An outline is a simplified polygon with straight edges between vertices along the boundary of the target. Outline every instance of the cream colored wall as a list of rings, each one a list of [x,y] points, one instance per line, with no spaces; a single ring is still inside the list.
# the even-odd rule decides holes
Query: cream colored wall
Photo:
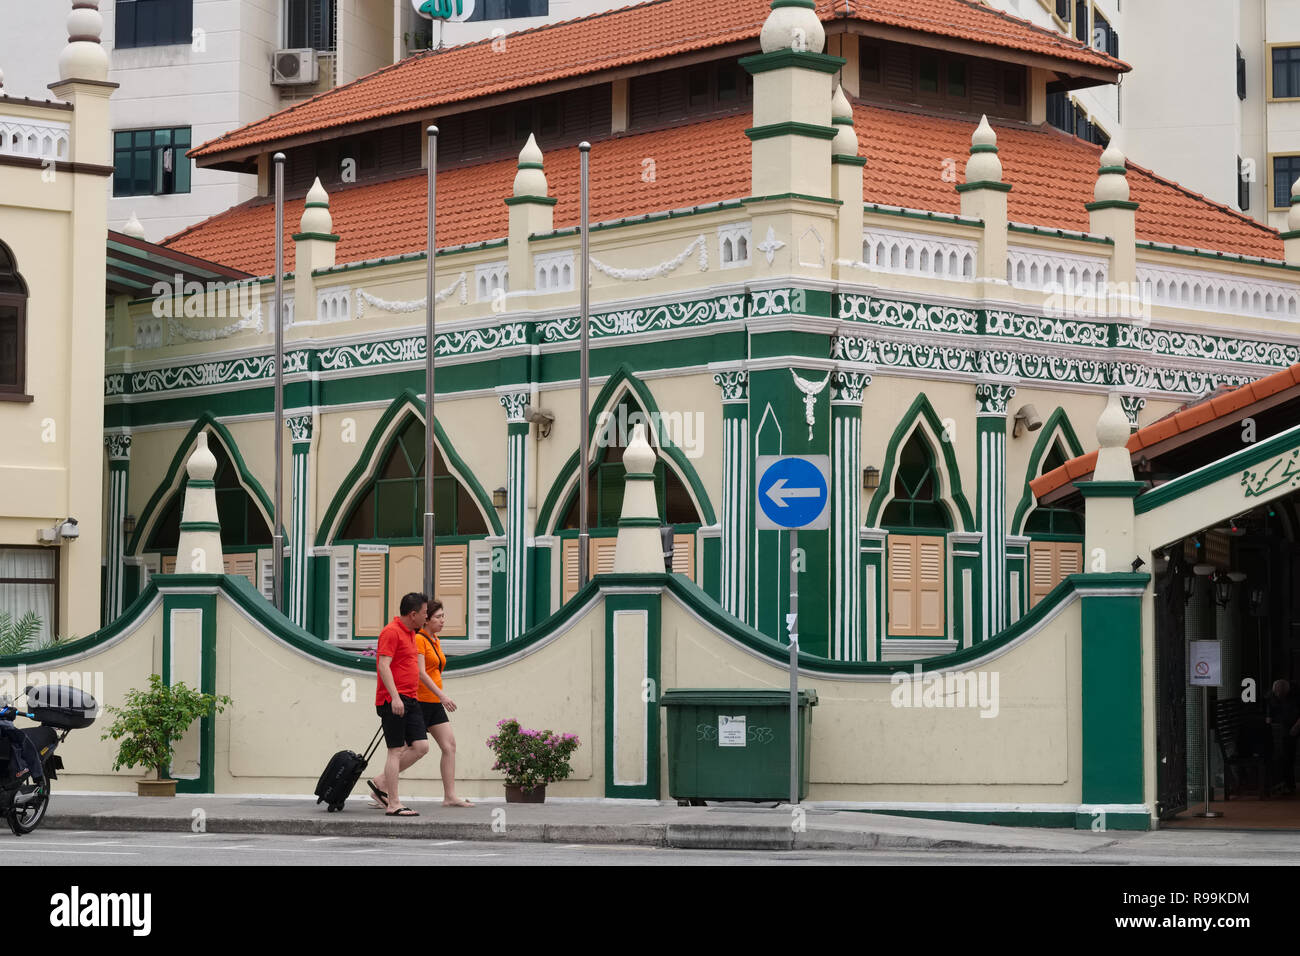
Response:
[[[338,68],[337,85],[343,85],[393,62],[394,33],[403,32],[395,29],[393,21],[393,6],[390,0],[342,0],[337,11]]]
[[[338,412],[322,413],[319,419],[311,453],[314,457],[315,491],[315,503],[318,520],[323,520],[326,510],[337,494],[351,470],[360,460],[364,447],[385,409],[379,408],[358,408]]]

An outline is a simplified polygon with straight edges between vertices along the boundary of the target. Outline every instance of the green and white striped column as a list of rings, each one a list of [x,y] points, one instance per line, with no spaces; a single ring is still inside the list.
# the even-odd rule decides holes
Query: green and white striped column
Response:
[[[713,378],[722,390],[723,420],[723,485],[721,522],[720,601],[722,607],[742,621],[750,622],[750,604],[747,585],[749,576],[751,545],[749,514],[749,479],[750,459],[748,437],[748,372],[743,369],[717,372]]]
[[[838,371],[832,374],[831,427],[832,513],[831,517],[832,579],[831,607],[832,623],[831,657],[836,660],[859,661],[863,658],[859,527],[861,523],[860,459],[863,392],[872,379],[866,373]]]
[[[106,561],[105,627],[121,616],[123,608],[123,588],[124,558],[123,522],[126,515],[128,495],[128,479],[131,437],[124,434],[111,434],[104,437],[109,457],[109,486]]]
[[[524,416],[524,410],[529,402],[529,391],[519,391],[499,395],[499,400],[507,414],[507,472],[506,545],[507,566],[506,579],[506,641],[512,640],[522,634],[527,628],[528,568],[526,522],[529,425]]]
[[[978,530],[984,534],[980,545],[981,605],[981,629],[975,637],[980,641],[990,639],[1008,625],[1008,589],[1006,569],[1006,542],[1007,526],[1006,503],[1006,421],[1009,400],[1017,393],[1013,385],[1001,383],[979,383],[976,387],[977,404]]]
[[[297,626],[306,627],[308,600],[308,570],[307,566],[309,531],[308,524],[309,454],[313,431],[312,415],[308,414],[286,418],[285,422],[290,431],[292,440],[292,478],[290,559],[288,616]],[[283,560],[282,555],[273,555],[271,560]]]

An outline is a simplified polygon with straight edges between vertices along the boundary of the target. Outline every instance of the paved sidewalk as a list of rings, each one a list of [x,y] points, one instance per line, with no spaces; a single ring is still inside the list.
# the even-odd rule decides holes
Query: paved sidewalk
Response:
[[[62,830],[180,832],[232,833],[362,837],[404,837],[435,840],[502,840],[578,844],[624,844],[688,849],[771,850],[802,849],[958,849],[1082,853],[1118,842],[1119,834],[1037,828],[1013,828],[811,808],[797,821],[789,806],[687,807],[649,802],[551,801],[541,805],[506,804],[500,799],[478,803],[474,808],[444,808],[439,800],[407,799],[419,818],[388,818],[355,795],[340,813],[329,813],[311,797],[178,795],[174,798],[145,798],[122,794],[68,795],[55,792],[43,827]]]

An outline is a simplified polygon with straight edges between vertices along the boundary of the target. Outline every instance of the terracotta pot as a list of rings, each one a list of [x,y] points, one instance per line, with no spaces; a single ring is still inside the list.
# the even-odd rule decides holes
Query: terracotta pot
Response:
[[[137,795],[144,797],[175,797],[177,780],[173,779],[142,779],[137,781]]]
[[[505,787],[507,803],[544,803],[546,786],[542,785],[530,790],[523,789],[520,785],[507,783]]]

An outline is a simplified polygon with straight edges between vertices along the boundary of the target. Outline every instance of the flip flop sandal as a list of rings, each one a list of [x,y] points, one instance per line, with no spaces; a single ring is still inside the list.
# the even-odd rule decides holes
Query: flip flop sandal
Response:
[[[387,807],[387,802],[388,794],[377,787],[372,781],[368,780],[368,786],[374,795],[374,799],[378,801],[382,806]]]
[[[386,816],[409,817],[414,817],[419,816],[419,813],[407,807],[400,807],[386,812]]]

